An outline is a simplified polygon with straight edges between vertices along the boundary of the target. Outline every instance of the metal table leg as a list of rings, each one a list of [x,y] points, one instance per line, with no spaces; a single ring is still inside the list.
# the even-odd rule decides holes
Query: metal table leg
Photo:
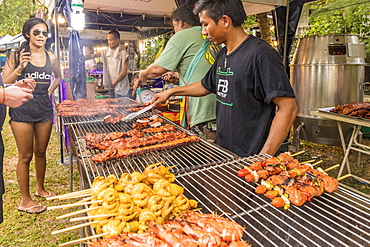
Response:
[[[338,127],[343,148],[345,151],[345,153],[337,178],[340,178],[345,167],[346,165],[347,169],[347,174],[348,174],[355,179],[359,180],[366,183],[370,184],[370,181],[357,176],[351,174],[351,170],[348,159],[350,151],[352,150],[369,155],[370,155],[370,146],[365,145],[358,142],[357,139],[360,135],[362,126],[358,125],[353,128],[353,132],[352,132],[350,140],[347,147],[346,148],[344,137],[342,130],[341,125],[338,120]]]
[[[70,167],[69,172],[70,182],[69,191],[72,192],[73,190],[73,157],[72,150],[70,150],[70,157],[69,155],[70,161]]]
[[[350,140],[347,147],[345,148],[345,142],[341,126],[342,125],[338,124],[340,134],[342,143],[345,149],[345,154],[341,165],[340,170],[338,174],[337,178],[341,177],[343,171],[345,166],[347,166],[347,170],[349,174],[351,173],[348,158],[349,154],[351,150],[352,145],[354,141],[354,139],[358,132],[361,127],[362,126],[357,126],[353,129]]]

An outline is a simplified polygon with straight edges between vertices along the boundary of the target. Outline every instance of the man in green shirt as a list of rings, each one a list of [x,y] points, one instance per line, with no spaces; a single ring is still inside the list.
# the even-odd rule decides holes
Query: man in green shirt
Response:
[[[212,44],[206,37],[202,36],[200,24],[198,16],[193,14],[191,6],[183,5],[177,8],[172,14],[172,22],[174,27],[175,33],[169,41],[161,54],[154,63],[145,70],[140,71],[138,81],[145,81],[150,78],[156,78],[169,71],[177,71],[179,75],[179,82],[180,86],[191,84],[202,79],[214,62],[219,47]],[[186,97],[185,112],[182,123],[183,126],[199,132],[207,133],[211,132],[207,139],[215,139],[215,127],[212,130],[212,123],[215,123],[216,115],[216,96],[212,94],[202,97]]]

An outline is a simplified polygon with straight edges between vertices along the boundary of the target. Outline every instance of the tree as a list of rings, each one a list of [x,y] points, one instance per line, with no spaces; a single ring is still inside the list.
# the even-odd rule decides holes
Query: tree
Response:
[[[158,52],[162,51],[169,38],[167,35],[162,35],[152,38],[146,40],[146,49],[142,56],[142,60],[140,65],[140,69],[145,69],[151,64],[154,62],[158,54]]]
[[[31,13],[35,13],[35,12],[40,5],[34,1],[26,0],[4,0],[0,5],[0,36],[3,36],[7,34],[13,36],[19,34],[25,21],[30,17]]]
[[[307,30],[303,35],[303,37],[317,35],[340,34],[358,34],[360,41],[364,43],[366,47],[367,58],[367,62],[370,62],[370,23],[369,19],[370,15],[370,5],[368,0],[323,0],[310,4],[310,9],[309,26]]]

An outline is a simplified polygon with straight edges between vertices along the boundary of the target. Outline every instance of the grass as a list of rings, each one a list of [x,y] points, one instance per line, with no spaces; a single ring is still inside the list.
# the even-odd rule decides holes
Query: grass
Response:
[[[7,119],[5,122],[2,133],[5,148],[4,163],[4,174],[5,188],[6,192],[3,196],[4,216],[4,221],[0,226],[0,247],[22,247],[35,246],[39,247],[54,246],[79,238],[79,231],[75,230],[54,235],[50,234],[54,231],[62,229],[77,224],[69,222],[69,218],[62,220],[56,220],[56,217],[77,210],[75,207],[67,210],[54,210],[35,215],[18,212],[17,210],[20,200],[20,195],[16,175],[17,156],[18,157],[16,145]],[[46,188],[59,194],[64,194],[69,192],[69,165],[65,166],[58,163],[60,155],[59,137],[53,128],[53,130],[47,152]],[[34,197],[35,201],[47,206],[61,205],[71,202],[54,200],[48,201]],[[35,177],[34,164],[31,162],[30,177],[30,192],[32,195],[35,191]],[[79,178],[78,172],[74,169],[75,173],[73,174],[74,190],[78,190]]]
[[[297,158],[301,161],[314,159],[317,161],[321,160],[323,161],[319,166],[325,169],[337,164],[342,164],[342,160],[344,156],[343,148],[336,146],[330,146],[322,144],[311,143],[306,141],[301,140],[300,145],[300,150],[306,151]],[[352,174],[365,179],[370,180],[370,155],[361,154],[361,158],[359,163],[358,160],[358,152],[351,151],[349,157],[349,161],[351,172]],[[341,180],[340,182],[346,185],[356,189],[366,194],[370,195],[370,188],[369,184],[358,181],[351,177]],[[330,175],[336,178],[339,171],[339,167],[328,172],[329,176]],[[362,142],[366,145],[370,145],[370,138],[364,138]],[[343,171],[342,176],[347,175],[347,167]]]

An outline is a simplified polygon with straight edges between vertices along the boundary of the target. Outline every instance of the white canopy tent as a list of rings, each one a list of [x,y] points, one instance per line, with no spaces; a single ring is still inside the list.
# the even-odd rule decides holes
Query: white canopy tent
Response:
[[[0,39],[0,50],[4,50],[6,49],[6,45],[10,40],[14,39],[14,37],[10,35],[4,35],[6,36],[2,36]]]
[[[25,39],[21,33],[19,35],[13,36],[7,35],[0,39],[0,50],[12,49],[15,48],[19,47],[22,42],[26,40]]]
[[[143,19],[149,19],[149,17],[160,18],[162,25],[158,22],[154,23],[148,20],[144,24],[142,20],[134,23],[126,24],[129,26],[137,28],[141,31],[145,31],[152,30],[152,36],[158,28],[170,31],[172,28],[166,21],[170,16],[173,10],[177,7],[176,3],[181,2],[181,0],[106,0],[84,0],[84,8],[86,12],[91,11],[98,13],[109,13],[123,15],[134,15],[139,16]],[[146,38],[135,31],[129,31],[119,30],[118,26],[122,26],[121,23],[116,23],[114,19],[109,23],[105,23],[106,28],[100,26],[99,28],[95,29],[87,28],[80,32],[81,39],[96,40],[105,39],[108,31],[112,29],[112,26],[117,25],[117,29],[126,40],[136,40]],[[242,0],[247,15],[252,15],[271,11],[280,6],[286,6],[288,0]],[[54,9],[55,0],[50,0],[46,5],[47,5],[50,12]],[[68,33],[67,29],[63,36],[68,37]]]
[[[107,0],[103,1],[99,0],[85,0],[84,5],[85,9],[93,9],[108,12],[138,13],[149,15],[165,16],[170,16],[171,12],[177,7],[175,1],[169,0],[148,0],[144,1],[124,0]],[[248,15],[251,15],[261,13],[268,12],[279,6],[287,6],[287,0],[242,0],[245,9]]]

